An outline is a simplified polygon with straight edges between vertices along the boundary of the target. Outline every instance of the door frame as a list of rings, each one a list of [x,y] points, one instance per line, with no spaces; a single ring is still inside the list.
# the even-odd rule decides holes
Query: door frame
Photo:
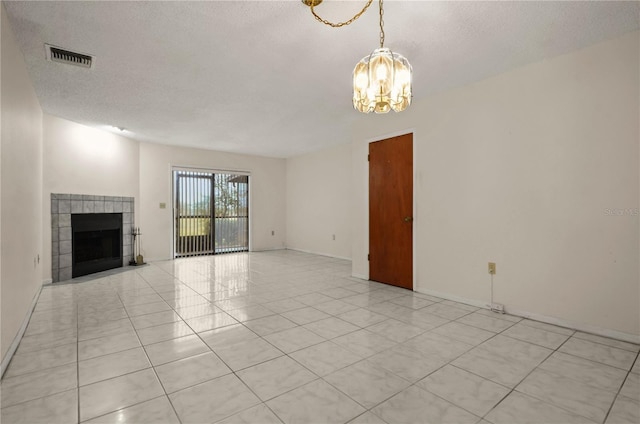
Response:
[[[171,235],[170,240],[171,248],[170,246],[171,260],[176,259],[175,245],[176,231],[175,218],[176,220],[176,201],[175,196],[176,194],[173,175],[174,171],[203,172],[219,173],[245,175],[248,177],[249,192],[248,225],[248,251],[252,253],[252,237],[253,193],[251,179],[251,171],[243,170],[235,170],[219,168],[210,168],[191,166],[169,164],[169,179],[170,195],[171,213],[170,217]]]
[[[413,200],[412,211],[413,220],[412,224],[412,282],[413,292],[417,291],[417,282],[418,280],[416,254],[416,236],[420,221],[417,217],[417,203],[416,188],[418,180],[417,177],[416,157],[417,133],[415,128],[409,128],[388,133],[365,140],[367,148],[366,153],[368,156],[369,144],[376,142],[403,135],[412,134],[413,171],[412,182],[412,196]],[[370,217],[369,214],[369,206],[370,202],[369,193],[369,164],[365,168],[364,184],[364,197],[366,201],[366,210],[365,214],[366,218],[364,223],[366,230],[364,233],[365,244],[366,248],[365,255],[369,254],[370,245],[369,230]],[[367,265],[366,278],[369,281],[370,275],[369,259],[366,260]],[[365,155],[365,160],[369,161]]]

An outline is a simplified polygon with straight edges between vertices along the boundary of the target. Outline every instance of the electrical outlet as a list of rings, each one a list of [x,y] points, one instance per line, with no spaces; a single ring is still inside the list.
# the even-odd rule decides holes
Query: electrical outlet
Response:
[[[498,313],[503,314],[505,313],[504,306],[504,305],[497,303],[493,303],[490,308],[491,310],[492,311]]]
[[[488,270],[489,274],[495,275],[496,273],[496,263],[492,262],[489,262],[488,265]]]
[[[166,209],[166,203],[162,202],[160,203],[159,204],[159,208],[162,209]]]

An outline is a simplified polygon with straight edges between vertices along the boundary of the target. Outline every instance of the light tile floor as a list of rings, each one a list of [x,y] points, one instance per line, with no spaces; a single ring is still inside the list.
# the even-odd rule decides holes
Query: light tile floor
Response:
[[[77,282],[44,287],[27,331],[2,381],[2,423],[9,423],[328,423],[636,423],[640,422],[640,375],[639,346],[477,308],[368,281],[350,278],[350,262],[291,251],[279,251],[192,258],[154,263],[146,267],[85,277]]]

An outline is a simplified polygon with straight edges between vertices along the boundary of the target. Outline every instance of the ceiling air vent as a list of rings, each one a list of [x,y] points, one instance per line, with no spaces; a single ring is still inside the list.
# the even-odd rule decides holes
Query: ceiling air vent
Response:
[[[90,55],[80,53],[67,50],[57,47],[45,44],[47,60],[54,62],[62,63],[87,68],[92,68],[94,63],[94,57]]]

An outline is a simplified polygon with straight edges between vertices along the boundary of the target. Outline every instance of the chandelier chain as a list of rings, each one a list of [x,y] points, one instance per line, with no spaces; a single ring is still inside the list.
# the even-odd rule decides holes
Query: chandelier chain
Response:
[[[380,48],[383,48],[385,39],[384,25],[383,14],[384,16],[383,4],[383,0],[379,0],[379,13],[380,33]]]
[[[314,2],[311,2],[310,6],[311,12],[315,18],[315,19],[324,24],[332,27],[337,28],[345,26],[350,24],[359,18],[369,7],[374,0],[368,0],[366,4],[361,11],[356,14],[356,15],[347,21],[337,23],[333,23],[329,21],[324,19],[317,15],[314,9]],[[382,37],[383,39],[383,34]]]

